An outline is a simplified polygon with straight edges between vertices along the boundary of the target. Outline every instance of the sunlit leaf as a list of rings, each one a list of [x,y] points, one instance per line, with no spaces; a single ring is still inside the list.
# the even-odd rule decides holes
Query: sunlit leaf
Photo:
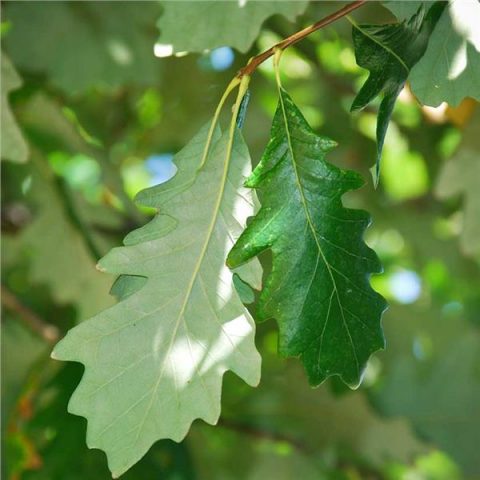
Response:
[[[480,100],[480,36],[477,31],[480,19],[480,3],[475,0],[455,0],[449,2],[434,30],[424,55],[413,68],[409,79],[413,92],[423,104],[433,106],[446,102],[453,106],[457,105],[466,97],[470,97]],[[391,10],[398,18],[402,18],[407,13],[405,4],[418,4],[423,3],[429,7],[430,2],[386,2],[385,6]]]
[[[233,287],[232,273],[225,265],[225,256],[253,211],[252,194],[241,186],[250,164],[247,148],[237,133],[230,165],[226,159],[228,135],[216,131],[214,144],[204,166],[198,169],[208,133],[206,127],[174,158],[179,170],[176,176],[167,183],[142,191],[137,198],[140,203],[162,210],[149,224],[130,233],[124,240],[126,246],[114,249],[99,262],[100,268],[111,273],[146,277],[146,282],[131,288],[130,277],[124,277],[123,286],[116,288],[123,300],[72,330],[55,348],[54,358],[84,363],[86,372],[69,405],[70,412],[88,418],[87,444],[106,451],[110,468],[114,476],[120,475],[139,460],[157,439],[170,438],[179,441],[187,434],[193,419],[200,418],[213,425],[219,418],[222,377],[225,371],[232,370],[249,384],[257,385],[260,374],[260,358],[254,344],[254,324]],[[241,276],[258,288],[260,276],[259,264],[254,262],[242,269]]]

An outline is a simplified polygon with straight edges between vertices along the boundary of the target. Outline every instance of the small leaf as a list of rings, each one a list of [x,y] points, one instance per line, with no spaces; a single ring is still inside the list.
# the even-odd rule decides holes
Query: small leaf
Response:
[[[88,418],[87,444],[106,451],[110,469],[116,478],[139,460],[157,439],[166,438],[182,441],[196,417],[215,425],[219,416],[222,377],[225,371],[232,370],[251,385],[257,385],[260,375],[260,357],[254,346],[254,323],[233,287],[232,273],[225,265],[226,255],[245,225],[247,217],[253,214],[252,194],[241,186],[250,164],[249,153],[238,131],[235,137],[231,162],[226,161],[227,134],[217,131],[205,165],[199,170],[207,135],[206,126],[174,159],[180,170],[173,179],[161,185],[140,192],[138,199],[142,204],[161,209],[161,213],[147,225],[129,234],[126,239],[126,246],[114,249],[100,261],[100,267],[108,272],[121,275],[113,292],[122,298],[120,302],[70,331],[56,347],[53,356],[58,359],[82,362],[85,366],[85,374],[69,405],[70,412]],[[255,260],[238,273],[258,289],[261,273],[259,263]],[[176,227],[171,230],[173,217]],[[163,228],[166,221],[170,228]]]
[[[325,161],[325,154],[337,144],[333,141],[316,135],[286,92],[282,89],[271,132],[271,139],[260,162],[245,185],[262,190],[262,207],[241,236],[228,256],[227,263],[234,268],[269,248],[273,254],[273,267],[259,300],[257,314],[261,320],[276,318],[280,329],[279,351],[282,356],[301,356],[311,384],[316,386],[332,375],[340,375],[344,382],[353,387],[359,384],[367,360],[371,354],[385,345],[379,318],[386,307],[384,299],[369,286],[370,272],[381,272],[381,266],[375,254],[362,240],[362,235],[370,220],[367,212],[343,208],[341,200],[343,194],[362,185],[363,181],[355,172],[341,170]]]
[[[367,80],[355,98],[351,107],[352,111],[360,110],[366,107],[374,98],[383,93],[383,97],[379,108],[376,133],[377,143],[376,168],[374,178],[377,186],[379,178],[380,163],[385,136],[397,97],[403,88],[411,69],[423,55],[427,47],[429,37],[445,6],[444,2],[436,2],[425,16],[425,10],[423,4],[416,14],[408,20],[398,24],[376,25],[358,25],[354,22],[352,33],[356,58],[358,65],[369,70],[370,74]]]

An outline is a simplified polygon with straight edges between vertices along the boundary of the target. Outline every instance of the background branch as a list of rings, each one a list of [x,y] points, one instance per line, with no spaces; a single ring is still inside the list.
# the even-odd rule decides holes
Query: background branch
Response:
[[[1,303],[3,307],[15,314],[18,319],[22,321],[22,323],[34,333],[50,344],[56,343],[59,339],[60,333],[57,327],[46,322],[42,319],[28,307],[21,303],[17,296],[3,285],[1,285]]]

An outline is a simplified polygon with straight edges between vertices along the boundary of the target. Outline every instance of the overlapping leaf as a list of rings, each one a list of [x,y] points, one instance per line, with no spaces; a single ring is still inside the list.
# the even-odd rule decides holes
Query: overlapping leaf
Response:
[[[438,106],[444,101],[453,106],[457,105],[466,97],[470,97],[480,100],[480,36],[477,31],[480,20],[480,3],[475,0],[454,0],[449,2],[432,34],[427,48],[423,57],[413,68],[409,79],[413,92],[422,103],[431,106]],[[422,4],[430,5],[430,2],[386,2],[385,6],[391,10],[399,19],[403,19],[413,6]]]
[[[11,91],[20,87],[22,83],[21,80],[7,56],[2,51],[1,60],[1,154],[1,158],[19,163],[23,163],[27,161],[28,155],[28,147],[18,126],[9,105],[8,96]]]
[[[276,318],[280,328],[279,353],[285,356],[301,356],[311,384],[317,385],[330,375],[339,375],[350,386],[358,386],[367,360],[371,353],[383,347],[384,343],[380,320],[386,302],[370,287],[368,274],[382,270],[375,253],[362,241],[362,235],[370,220],[366,212],[344,208],[341,201],[343,194],[362,185],[363,181],[355,172],[341,170],[325,161],[325,154],[335,146],[335,142],[315,134],[285,91],[281,90],[280,97],[271,132],[271,138],[261,161],[245,185],[262,190],[262,208],[241,236],[228,256],[228,264],[234,268],[268,248],[273,252],[273,269],[261,294],[257,313],[261,319]]]
[[[378,182],[381,155],[389,121],[397,98],[405,83],[413,66],[417,63],[424,53],[429,41],[429,37],[445,6],[444,2],[436,2],[425,16],[425,7],[421,6],[417,13],[408,20],[401,23],[382,25],[358,25],[354,22],[352,32],[356,58],[358,65],[369,70],[370,74],[367,80],[355,98],[351,107],[352,111],[362,110],[378,95],[383,94],[378,114],[376,135],[377,139],[377,151],[375,181]]]
[[[199,417],[211,424],[216,423],[220,413],[220,392],[223,373],[230,369],[252,385],[259,383],[260,358],[254,344],[254,324],[233,287],[232,273],[225,265],[225,256],[253,211],[252,194],[241,186],[250,166],[248,152],[238,132],[235,139],[230,167],[225,156],[227,136],[216,133],[213,147],[204,166],[198,171],[207,135],[205,127],[175,158],[180,171],[170,182],[141,192],[137,200],[143,204],[161,209],[161,213],[145,226],[127,235],[124,247],[114,249],[100,261],[99,267],[111,273],[147,278],[143,285],[130,285],[134,277],[124,277],[123,287],[117,292],[125,299],[70,331],[54,350],[55,358],[82,362],[85,366],[85,374],[69,405],[70,411],[88,418],[87,444],[106,451],[112,475],[118,476],[139,460],[157,439],[170,438],[179,441],[185,436],[193,420]],[[258,261],[246,266],[241,273],[243,279],[258,287],[260,274]]]
[[[227,45],[237,49],[242,52],[247,52],[259,34],[262,23],[269,17],[276,14],[283,15],[291,20],[303,12],[308,4],[306,0],[286,1],[273,0],[259,1],[246,0],[242,2],[237,0],[217,1],[186,1],[179,2],[171,1],[162,1],[164,11],[158,22],[160,32],[159,43],[172,46],[173,53],[177,52],[202,52],[207,49],[211,49]]]

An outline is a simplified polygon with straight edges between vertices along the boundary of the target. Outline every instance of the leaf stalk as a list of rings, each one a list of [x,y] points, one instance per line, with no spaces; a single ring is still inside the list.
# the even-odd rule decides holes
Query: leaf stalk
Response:
[[[236,77],[241,78],[245,76],[249,76],[255,71],[257,67],[269,58],[274,55],[277,50],[283,50],[305,38],[312,33],[342,18],[366,3],[366,0],[358,0],[348,4],[335,12],[327,16],[315,23],[295,33],[279,42],[265,51],[251,58],[246,66],[239,70]]]

